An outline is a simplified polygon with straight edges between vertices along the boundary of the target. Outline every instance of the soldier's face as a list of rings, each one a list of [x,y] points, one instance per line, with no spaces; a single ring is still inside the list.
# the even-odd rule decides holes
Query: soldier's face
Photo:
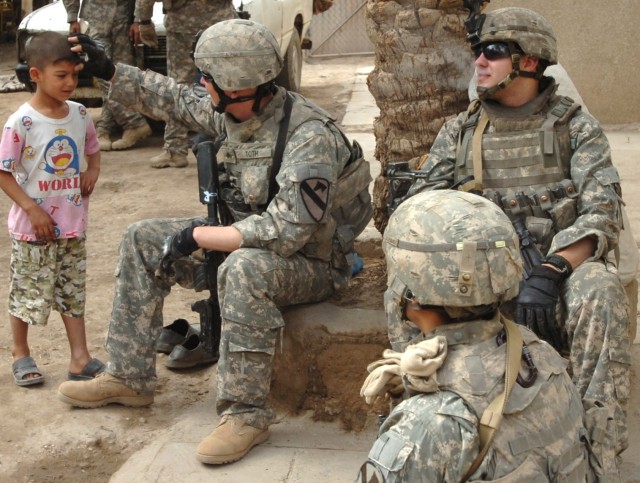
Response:
[[[446,319],[442,313],[432,310],[422,308],[418,303],[411,301],[407,301],[405,308],[405,317],[412,322],[424,333],[428,332],[445,323]]]
[[[506,57],[493,60],[488,60],[483,53],[475,60],[475,65],[476,69],[478,86],[480,87],[489,88],[493,87],[506,78],[511,73],[512,67],[511,57]]]
[[[239,121],[244,121],[254,116],[255,114],[252,110],[254,100],[252,98],[245,101],[230,103],[226,106],[224,112],[229,114]],[[204,76],[200,78],[200,84],[205,87],[211,98],[211,101],[214,107],[220,103],[220,96],[211,82],[209,82]],[[231,99],[237,99],[249,96],[253,96],[256,92],[256,88],[233,91],[224,91],[224,94],[228,96]]]

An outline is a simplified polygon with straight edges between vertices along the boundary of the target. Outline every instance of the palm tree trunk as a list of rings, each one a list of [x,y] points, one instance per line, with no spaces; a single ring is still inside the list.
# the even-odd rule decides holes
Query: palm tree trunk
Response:
[[[368,86],[380,110],[380,115],[374,122],[376,145],[375,156],[382,164],[382,173],[374,182],[374,222],[379,231],[383,232],[387,222],[386,201],[388,195],[385,174],[388,163],[411,160],[412,167],[429,150],[440,128],[446,119],[465,109],[468,103],[468,84],[473,72],[473,60],[466,38],[464,23],[468,11],[462,8],[463,0],[368,0],[366,15],[367,32],[375,47],[375,67],[368,78]]]

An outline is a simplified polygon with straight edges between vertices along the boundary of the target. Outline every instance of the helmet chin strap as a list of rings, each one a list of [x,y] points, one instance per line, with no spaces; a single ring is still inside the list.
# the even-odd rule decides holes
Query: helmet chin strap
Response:
[[[248,96],[242,96],[234,98],[229,97],[213,80],[211,83],[219,97],[219,101],[216,105],[214,110],[219,113],[225,112],[227,107],[231,104],[245,102],[253,99],[252,111],[258,113],[260,108],[260,103],[265,96],[275,93],[276,89],[275,84],[273,81],[257,86],[255,94]]]

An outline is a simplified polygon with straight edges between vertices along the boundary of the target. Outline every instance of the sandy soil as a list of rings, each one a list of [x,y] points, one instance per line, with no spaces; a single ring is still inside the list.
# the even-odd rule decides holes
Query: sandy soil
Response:
[[[109,407],[99,411],[73,411],[56,398],[57,386],[66,379],[69,351],[62,321],[55,312],[46,327],[32,328],[29,339],[32,355],[48,379],[41,387],[20,388],[14,384],[11,372],[11,331],[7,316],[0,317],[0,386],[4,388],[0,395],[0,406],[4,409],[0,434],[0,480],[20,482],[104,482],[120,467],[130,454],[152,439],[157,431],[164,429],[177,414],[203,398],[213,400],[212,389],[215,383],[215,369],[211,368],[176,374],[162,366],[163,354],[158,362],[159,388],[154,406],[144,410]],[[88,237],[88,298],[86,316],[88,344],[92,355],[107,360],[103,347],[113,298],[113,276],[118,245],[124,228],[131,222],[145,218],[185,216],[206,212],[198,202],[195,160],[185,169],[156,170],[149,168],[149,158],[158,153],[162,145],[162,132],[157,132],[130,151],[103,152],[100,178],[90,206],[90,225]],[[341,119],[350,94],[355,71],[359,67],[371,64],[371,57],[304,62],[302,93]],[[362,275],[362,280],[371,279],[372,288],[354,302],[344,295],[336,302],[367,307],[381,307],[384,276],[379,260],[371,260]],[[166,324],[178,317],[196,318],[190,308],[192,302],[203,297],[177,287],[164,304]],[[0,280],[0,301],[6,301],[10,242],[5,228],[0,237]],[[7,117],[31,95],[25,92],[0,94],[0,121],[3,125]],[[16,63],[13,44],[0,43],[0,75],[10,75]],[[4,195],[0,197],[0,218],[5,221],[11,202]],[[99,109],[91,109],[93,116],[99,116]]]

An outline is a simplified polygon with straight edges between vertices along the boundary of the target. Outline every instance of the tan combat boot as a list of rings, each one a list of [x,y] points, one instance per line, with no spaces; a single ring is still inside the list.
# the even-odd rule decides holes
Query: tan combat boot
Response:
[[[117,140],[113,142],[111,146],[113,150],[121,150],[126,149],[135,145],[138,141],[147,137],[152,133],[151,127],[147,123],[137,128],[125,129],[123,133],[122,138]]]
[[[201,462],[207,464],[221,464],[234,462],[240,459],[248,453],[251,448],[267,440],[269,436],[269,430],[256,428],[245,424],[238,416],[224,416],[218,425],[210,435],[203,439],[197,448],[197,459]]]
[[[75,407],[88,408],[95,408],[107,405],[112,403],[121,404],[126,406],[137,407],[149,406],[154,402],[154,394],[145,394],[135,391],[124,384],[123,380],[105,372],[88,381],[66,381],[61,384],[58,389],[58,396],[60,400]]]
[[[97,138],[100,146],[100,150],[103,151],[110,151],[112,148],[112,142],[110,137],[108,133],[99,133]]]
[[[177,153],[173,153],[166,149],[163,149],[159,155],[155,156],[150,159],[151,163],[151,167],[159,169],[170,167],[180,168],[188,166],[188,161],[186,156]]]

